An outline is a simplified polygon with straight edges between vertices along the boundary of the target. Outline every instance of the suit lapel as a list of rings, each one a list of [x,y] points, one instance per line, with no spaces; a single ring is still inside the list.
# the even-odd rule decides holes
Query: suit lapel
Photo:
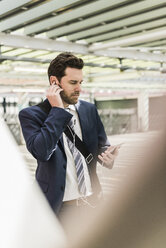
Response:
[[[88,131],[88,121],[86,117],[86,110],[83,105],[82,105],[80,101],[75,105],[76,107],[76,108],[78,115],[80,123],[82,134],[83,141],[86,142],[86,137],[88,137],[87,133]]]
[[[87,135],[89,135],[88,130],[89,130],[88,127],[88,118],[86,118],[87,114],[86,112],[86,108],[84,106],[81,102],[82,101],[78,101],[78,102],[75,106],[77,111],[80,123],[82,133],[82,137],[84,142],[87,143],[86,141],[89,141],[87,140],[89,136]],[[38,104],[37,106],[41,108],[42,111],[43,109],[43,113],[44,112],[48,115],[51,109],[51,106],[47,98],[45,101]],[[63,150],[64,152],[64,149],[63,136],[59,139],[59,143],[61,147]]]

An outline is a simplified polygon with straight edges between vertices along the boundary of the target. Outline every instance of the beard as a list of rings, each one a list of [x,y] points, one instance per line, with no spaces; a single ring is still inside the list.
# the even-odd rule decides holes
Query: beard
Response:
[[[61,92],[60,93],[61,97],[64,102],[70,105],[71,104],[75,104],[79,101],[78,100],[79,95],[80,95],[79,91],[77,91],[71,94],[72,95],[68,95],[63,91]],[[77,98],[75,98],[76,96]]]

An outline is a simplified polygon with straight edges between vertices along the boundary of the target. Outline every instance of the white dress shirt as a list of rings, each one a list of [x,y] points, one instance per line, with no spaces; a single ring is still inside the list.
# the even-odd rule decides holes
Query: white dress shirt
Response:
[[[73,156],[70,150],[67,141],[66,136],[63,132],[63,138],[65,151],[67,158],[67,164],[66,179],[66,183],[64,196],[63,201],[67,201],[80,198],[81,196],[80,192],[79,194],[78,186],[76,169],[75,164],[73,157]],[[70,113],[73,115],[72,119],[74,120],[74,130],[75,132],[79,137],[82,141],[82,134],[79,120],[77,112],[74,105],[69,105]],[[88,196],[92,194],[92,190],[91,185],[89,173],[85,159],[81,153],[81,155],[83,163],[84,175],[85,179],[86,191],[86,196]]]

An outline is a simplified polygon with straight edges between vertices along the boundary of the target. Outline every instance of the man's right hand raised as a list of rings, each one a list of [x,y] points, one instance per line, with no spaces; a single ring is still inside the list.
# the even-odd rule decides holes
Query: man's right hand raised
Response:
[[[63,89],[59,87],[59,86],[54,83],[51,84],[46,93],[46,96],[48,100],[52,107],[57,107],[64,108],[64,107],[61,96],[60,97],[60,92],[64,90]]]

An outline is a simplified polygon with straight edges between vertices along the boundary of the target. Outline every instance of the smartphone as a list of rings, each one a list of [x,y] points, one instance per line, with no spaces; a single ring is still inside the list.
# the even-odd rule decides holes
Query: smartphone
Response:
[[[60,84],[57,84],[56,81],[53,81],[53,84],[57,85],[61,88]]]
[[[57,85],[58,87],[62,88],[61,85],[56,83],[56,81],[53,81],[53,84]],[[61,91],[60,94],[61,96]]]
[[[125,143],[120,143],[116,145],[113,147],[113,150],[111,150],[111,153],[113,153],[117,147],[119,148]]]

